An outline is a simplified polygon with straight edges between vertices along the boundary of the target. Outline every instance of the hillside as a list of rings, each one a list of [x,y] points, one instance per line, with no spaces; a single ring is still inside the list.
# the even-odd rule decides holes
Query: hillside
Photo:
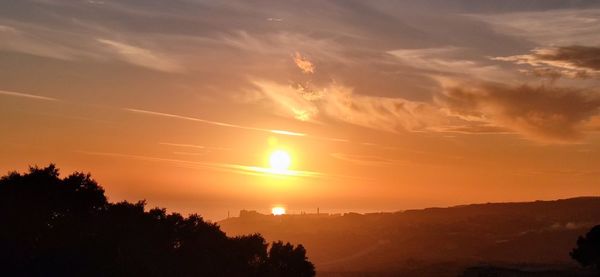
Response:
[[[584,197],[561,200],[514,203],[494,203],[467,205],[444,208],[432,208],[391,213],[380,213],[364,214],[348,213],[341,215],[312,214],[275,216],[243,211],[239,217],[226,219],[218,223],[229,236],[260,232],[268,241],[279,240],[301,243],[307,248],[309,257],[315,263],[320,276],[379,276],[400,273],[437,276],[455,276],[468,267],[480,265],[503,265],[552,269],[577,267],[568,255],[578,236],[588,231],[590,227],[600,223],[600,197]]]

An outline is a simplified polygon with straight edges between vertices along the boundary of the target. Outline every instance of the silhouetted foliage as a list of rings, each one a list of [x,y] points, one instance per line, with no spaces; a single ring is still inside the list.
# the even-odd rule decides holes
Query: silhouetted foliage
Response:
[[[600,225],[597,225],[590,230],[584,237],[579,237],[577,241],[577,246],[571,251],[570,256],[575,260],[585,267],[594,266],[600,271]]]
[[[302,245],[299,245],[295,247],[289,243],[285,243],[278,241],[279,242],[274,242],[269,250],[269,260],[266,269],[267,271],[265,276],[279,276],[302,277],[315,275],[314,266],[306,259],[306,251]]]
[[[206,222],[198,215],[184,217],[177,213],[167,214],[165,209],[154,208],[145,212],[145,202],[132,203],[126,202],[108,203],[103,190],[88,174],[75,173],[61,180],[58,170],[53,164],[45,168],[32,167],[27,174],[11,173],[0,178],[0,276],[315,276],[314,266],[308,261],[303,247],[275,242],[270,249],[262,236],[258,234],[228,238],[216,224]]]

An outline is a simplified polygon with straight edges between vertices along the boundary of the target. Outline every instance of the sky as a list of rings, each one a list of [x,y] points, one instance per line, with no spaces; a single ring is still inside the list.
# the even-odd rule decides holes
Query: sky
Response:
[[[520,0],[327,1],[235,0],[222,1],[178,0],[83,0],[6,0],[0,4],[0,173],[56,163],[63,175],[76,171],[89,172],[105,189],[110,201],[145,199],[150,207],[158,206],[186,214],[196,212],[210,220],[219,220],[245,209],[267,213],[275,206],[285,207],[288,213],[313,212],[373,212],[474,203],[553,199],[600,194],[600,1]],[[279,172],[269,165],[269,156],[276,150],[289,154],[291,166]]]

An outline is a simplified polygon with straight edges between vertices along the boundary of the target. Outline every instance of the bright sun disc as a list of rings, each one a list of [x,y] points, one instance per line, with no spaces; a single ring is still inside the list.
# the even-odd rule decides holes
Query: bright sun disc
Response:
[[[284,171],[288,169],[290,167],[291,163],[291,158],[289,154],[285,151],[281,150],[277,150],[277,151],[272,152],[269,159],[269,163],[272,169],[276,171]]]
[[[272,210],[272,214],[277,216],[278,215],[284,215],[286,212],[285,208],[281,207],[273,207]]]

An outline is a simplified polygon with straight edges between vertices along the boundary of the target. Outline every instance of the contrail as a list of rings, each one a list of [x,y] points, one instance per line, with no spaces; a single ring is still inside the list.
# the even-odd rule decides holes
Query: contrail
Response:
[[[4,95],[18,97],[34,99],[38,100],[51,101],[59,101],[59,99],[48,97],[31,94],[16,92],[10,91],[0,90],[0,95]]]

